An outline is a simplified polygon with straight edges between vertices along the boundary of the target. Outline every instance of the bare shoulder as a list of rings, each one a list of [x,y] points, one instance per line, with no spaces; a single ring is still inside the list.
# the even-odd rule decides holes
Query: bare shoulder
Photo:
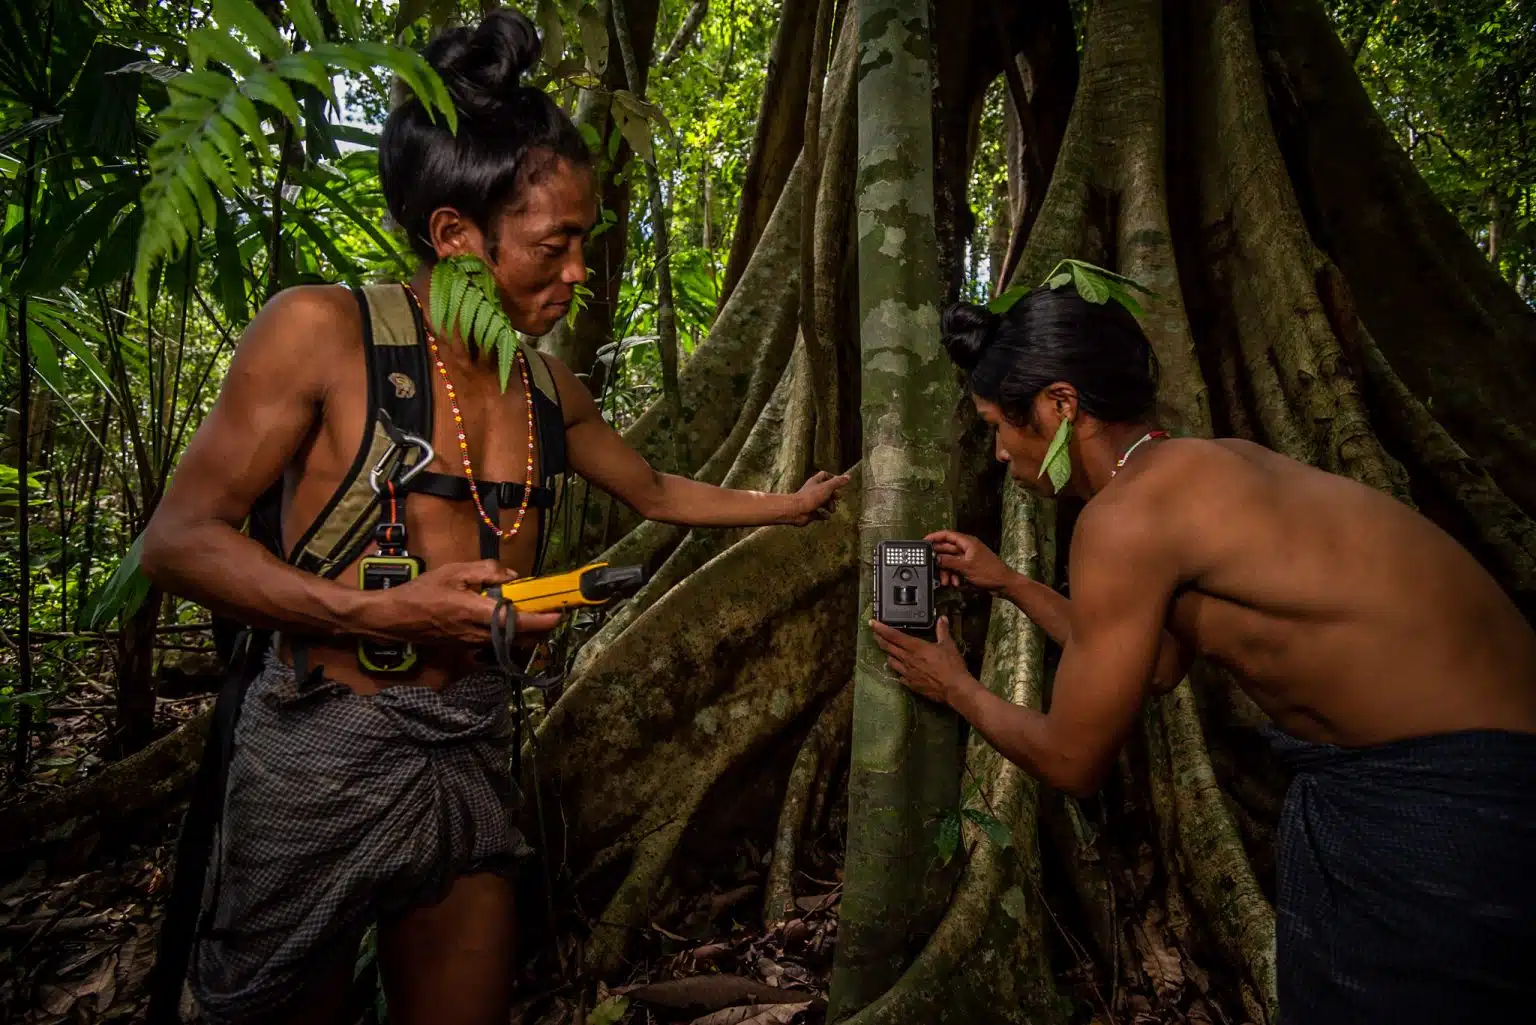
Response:
[[[267,301],[248,325],[239,343],[230,370],[231,377],[254,375],[263,377],[280,376],[291,386],[323,381],[345,355],[360,348],[362,324],[357,302],[350,291],[343,286],[309,285],[286,288]]]
[[[1234,476],[1254,472],[1244,457],[1220,440],[1170,439],[1139,455],[1112,483],[1085,506],[1074,531],[1074,548],[1083,547],[1097,560],[1149,559],[1178,561],[1187,540],[1204,532],[1222,494],[1231,490]]]

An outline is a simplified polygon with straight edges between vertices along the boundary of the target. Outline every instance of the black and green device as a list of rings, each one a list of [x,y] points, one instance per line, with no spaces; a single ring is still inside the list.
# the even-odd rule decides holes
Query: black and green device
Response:
[[[387,514],[375,527],[374,536],[379,552],[361,558],[358,563],[359,587],[366,591],[389,590],[416,579],[424,570],[424,560],[409,553],[401,499],[405,485],[435,458],[433,447],[426,440],[404,432],[392,431],[393,443],[370,472],[370,481]],[[407,673],[415,667],[418,658],[414,646],[408,642],[359,639],[358,658],[360,667],[369,673],[388,674]],[[420,451],[415,463],[406,464],[404,454],[412,446]]]
[[[385,590],[396,587],[415,579],[423,572],[424,564],[421,558],[403,552],[399,554],[381,554],[362,557],[359,563],[360,588],[364,590]],[[415,666],[417,655],[413,645],[406,642],[360,639],[358,650],[359,665],[366,671],[374,673],[406,673]]]

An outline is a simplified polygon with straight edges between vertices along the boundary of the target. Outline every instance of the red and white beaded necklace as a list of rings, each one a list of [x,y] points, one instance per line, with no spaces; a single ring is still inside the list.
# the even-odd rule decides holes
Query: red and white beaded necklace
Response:
[[[527,413],[528,439],[523,495],[514,523],[510,529],[503,530],[486,512],[480,498],[469,455],[462,416],[456,400],[456,391],[441,357],[437,340],[430,326],[425,326],[428,345],[437,369],[444,380],[452,412],[465,475],[473,499],[481,520],[497,538],[504,539],[516,536],[522,525],[533,491],[535,452],[535,425],[529,371],[524,353],[519,349],[516,356],[521,378]],[[407,289],[420,308],[420,302],[408,284]]]
[[[1133,452],[1141,445],[1150,440],[1169,437],[1169,432],[1162,430],[1154,430],[1148,432],[1130,446],[1117,462],[1111,474],[1112,479],[1125,464]]]

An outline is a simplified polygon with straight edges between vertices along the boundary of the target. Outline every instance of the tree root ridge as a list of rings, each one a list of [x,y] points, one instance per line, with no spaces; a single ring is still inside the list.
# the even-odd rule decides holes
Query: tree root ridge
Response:
[[[1050,973],[1036,837],[1037,783],[1026,773],[1005,761],[976,733],[967,746],[966,773],[975,783],[967,807],[1000,823],[1007,830],[1009,846],[1001,846],[972,819],[963,819],[960,844],[969,855],[945,915],[913,963],[890,990],[846,1020],[852,1025],[877,1023],[998,1021],[1043,1023],[1059,1019],[1061,1009]],[[1010,701],[1037,708],[1041,706],[1044,646],[1042,633],[1009,603],[994,602],[981,682]],[[1038,576],[1041,568],[1040,502],[1010,483],[1005,494],[1003,557],[1022,571]]]
[[[40,849],[55,848],[110,827],[125,824],[149,812],[168,807],[181,799],[195,776],[211,720],[211,710],[185,722],[135,754],[114,763],[88,779],[42,799],[0,810],[0,863],[37,854]]]
[[[590,659],[537,729],[542,776],[557,786],[571,837],[571,867],[576,879],[633,852],[626,878],[604,912],[588,953],[587,969],[602,975],[622,956],[629,929],[641,922],[684,829],[717,778],[799,717],[849,676],[853,654],[843,633],[856,599],[857,501],[848,501],[827,521],[804,528],[762,528],[705,563],[638,616],[631,625]]]
[[[770,925],[794,916],[795,911],[793,876],[802,837],[808,824],[815,821],[824,798],[826,780],[847,740],[852,718],[853,687],[850,680],[821,710],[810,733],[800,747],[791,771],[780,812],[763,904],[763,920]]]

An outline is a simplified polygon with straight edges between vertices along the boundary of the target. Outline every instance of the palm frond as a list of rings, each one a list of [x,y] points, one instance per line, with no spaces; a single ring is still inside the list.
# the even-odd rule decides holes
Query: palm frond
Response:
[[[187,48],[195,70],[173,76],[167,83],[169,103],[156,117],[160,135],[148,152],[150,176],[141,196],[143,219],[134,273],[135,294],[141,304],[146,300],[151,270],[161,261],[176,257],[205,229],[216,227],[220,196],[230,198],[252,186],[257,166],[273,163],[274,153],[262,121],[287,121],[297,128],[306,122],[292,86],[311,86],[336,106],[331,78],[343,70],[371,74],[381,67],[397,75],[414,90],[431,118],[441,114],[452,132],[457,130],[457,114],[442,81],[419,54],[400,46],[375,41],[327,42],[312,0],[289,0],[288,9],[299,35],[311,44],[307,51],[294,51],[271,21],[249,0],[214,0],[215,24],[192,31]],[[356,5],[345,0],[331,0],[331,8],[344,30],[351,35],[364,27]]]

